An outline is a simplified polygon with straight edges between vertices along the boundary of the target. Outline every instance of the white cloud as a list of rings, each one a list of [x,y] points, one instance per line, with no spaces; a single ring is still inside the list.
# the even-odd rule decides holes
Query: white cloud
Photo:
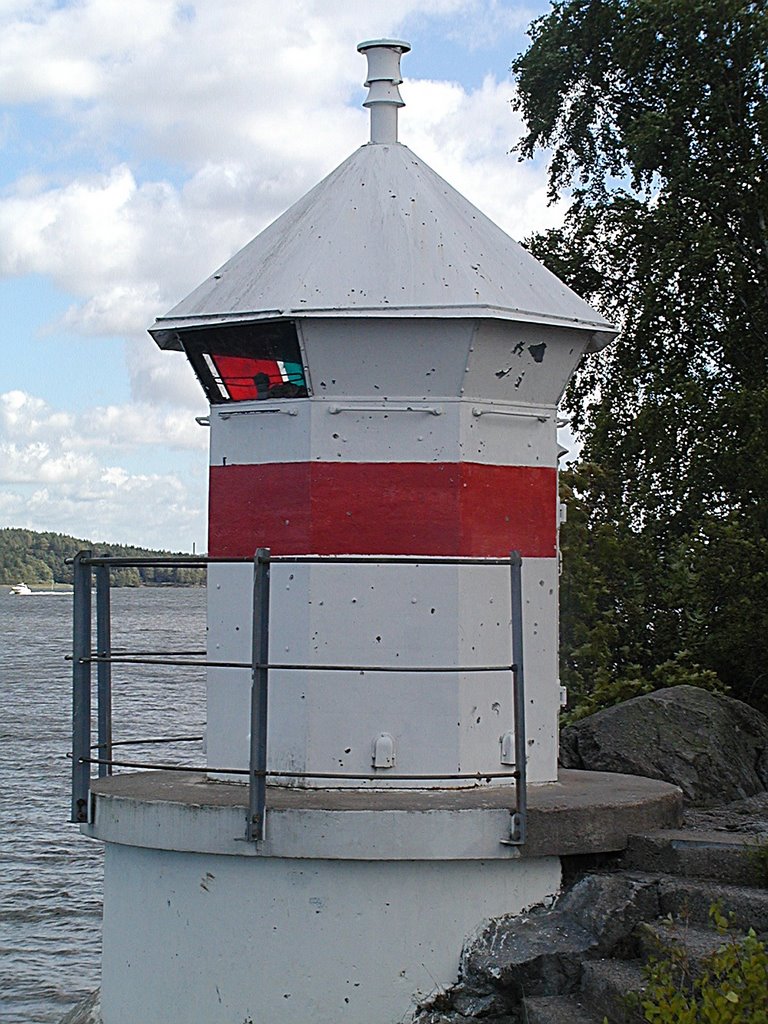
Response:
[[[33,191],[27,181],[19,194],[5,197],[0,204],[0,229],[4,242],[0,259],[0,271],[8,275],[34,272],[51,274],[70,290],[86,290],[125,264],[131,240],[127,222],[119,216],[136,192],[136,186],[128,167],[117,167],[108,175],[76,180],[63,187],[41,187]]]
[[[515,85],[509,78],[499,81],[488,75],[478,89],[468,92],[459,83],[419,81],[409,83],[407,92],[408,106],[402,117],[410,116],[407,133],[409,145],[440,174],[516,239],[520,240],[533,231],[548,228],[561,222],[564,208],[562,204],[556,208],[547,206],[545,177],[540,164],[520,164],[509,152],[512,142],[522,133],[522,122],[511,110],[510,103]]]
[[[179,187],[166,181],[138,182],[127,165],[116,166],[109,172],[82,177],[60,186],[25,181],[20,189],[0,199],[0,273],[11,275],[39,273],[50,275],[60,287],[78,298],[65,315],[64,325],[83,333],[124,335],[139,330],[174,304],[328,171],[326,155],[314,153],[314,164],[296,168],[281,149],[286,140],[266,132],[259,159],[268,169],[265,177],[237,162],[205,163]],[[558,222],[563,211],[547,207],[543,174],[533,165],[522,167],[508,153],[509,141],[518,135],[518,124],[508,109],[513,84],[488,78],[472,93],[453,83],[412,81],[403,90],[409,104],[402,116],[402,137],[424,159],[516,238]],[[352,145],[334,155],[334,161],[344,159]],[[281,179],[278,168],[292,168]]]
[[[41,399],[17,390],[0,395],[0,520],[34,529],[54,529],[97,540],[125,541],[163,547],[189,547],[193,538],[200,549],[204,546],[204,510],[207,433],[195,424],[191,415],[144,405],[105,406],[74,415],[55,411]],[[141,446],[176,450],[174,465],[184,464],[184,472],[133,472],[125,458]]]
[[[110,79],[109,61],[125,60],[132,50],[151,45],[169,29],[169,19],[175,3],[150,0],[132,0],[130,16],[121,0],[87,0],[82,3],[63,5],[52,3],[6,3],[1,11],[4,21],[0,45],[0,95],[4,102],[31,102],[54,99],[88,100],[104,93]]]
[[[134,544],[171,550],[190,550],[194,541],[199,552],[205,548],[205,527],[200,505],[202,487],[195,487],[175,474],[128,475],[125,479],[106,470],[76,486],[41,486],[28,490],[4,488],[0,490],[0,520],[18,527],[37,530],[54,530],[90,540]]]
[[[90,471],[90,466],[74,458],[73,453],[109,449],[113,452],[132,452],[142,446],[160,445],[171,450],[204,452],[207,447],[207,434],[196,423],[189,412],[147,403],[134,403],[97,407],[74,414],[53,409],[40,398],[16,390],[0,395],[0,450],[6,454],[0,457],[0,479],[18,479],[20,471],[12,467],[23,466],[26,458],[25,479],[45,481],[59,477],[57,466],[68,462],[76,475],[79,466]]]
[[[271,0],[205,0],[184,6],[172,0],[132,0],[129,17],[123,0],[85,0],[73,5],[14,4],[5,13],[0,40],[0,96],[7,103],[56,99],[86,102],[91,124],[104,128],[116,118],[140,122],[159,146],[187,148],[199,160],[201,143],[220,155],[267,123],[270,109],[294,107],[310,112],[323,107],[358,83],[363,61],[354,51],[358,39],[389,35],[408,14],[443,15],[476,5],[466,0],[361,0],[305,0],[300,5]],[[206,126],[220,129],[212,134],[204,132]]]
[[[192,410],[197,416],[207,413],[207,400],[186,358],[182,353],[160,350],[147,334],[127,337],[127,364],[132,394],[136,402],[153,405],[163,403],[186,410]]]
[[[135,331],[138,325],[149,322],[150,310],[158,308],[159,298],[156,285],[147,282],[143,287],[138,283],[108,287],[80,304],[72,304],[61,320],[61,325],[84,334],[100,335],[109,334],[127,335]]]
[[[74,424],[74,417],[71,413],[53,410],[41,399],[17,389],[0,395],[0,438],[7,436],[32,440],[53,434],[58,435],[73,428]]]
[[[495,0],[475,0],[462,5],[454,26],[448,33],[449,38],[462,43],[471,51],[483,48],[493,43],[497,38],[525,29],[536,16],[538,11],[522,3],[509,4]]]
[[[111,449],[131,449],[141,445],[160,445],[177,450],[207,451],[207,435],[189,414],[172,411],[161,412],[156,406],[132,404],[122,406],[114,405],[96,408],[83,413],[79,420],[84,437],[78,439],[78,444],[96,448],[107,447]]]
[[[86,331],[120,333],[125,328],[127,316],[140,317],[138,324],[149,317],[152,305],[162,300],[158,277],[172,285],[178,280],[175,270],[181,263],[196,265],[194,254],[189,252],[189,214],[182,209],[178,192],[165,182],[138,185],[130,169],[123,164],[106,173],[83,176],[62,186],[43,185],[34,191],[26,181],[23,190],[0,199],[0,274],[49,274],[64,291],[87,299],[81,307],[70,309],[66,319],[70,326],[76,324]]]
[[[87,454],[83,455],[70,451],[58,450],[53,446],[44,442],[33,442],[23,445],[18,445],[12,442],[0,441],[0,483],[60,483],[71,480],[81,479],[89,475],[95,467],[95,459]]]

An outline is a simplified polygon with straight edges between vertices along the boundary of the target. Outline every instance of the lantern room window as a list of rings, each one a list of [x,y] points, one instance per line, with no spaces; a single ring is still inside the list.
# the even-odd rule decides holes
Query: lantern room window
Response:
[[[244,401],[308,397],[307,379],[301,354],[296,325],[290,322],[279,322],[215,326],[187,331],[181,342],[211,404]]]

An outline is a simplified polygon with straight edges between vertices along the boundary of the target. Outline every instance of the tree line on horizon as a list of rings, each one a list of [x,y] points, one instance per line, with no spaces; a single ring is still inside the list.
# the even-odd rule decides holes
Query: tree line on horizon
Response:
[[[152,557],[180,554],[117,544],[97,543],[54,532],[40,532],[17,528],[1,528],[0,533],[0,585],[14,585],[20,582],[31,584],[73,584],[73,567],[66,562],[80,551],[90,549],[95,554],[129,557]],[[111,584],[118,587],[152,585],[196,586],[205,584],[205,570],[196,568],[148,567],[111,568],[110,574]]]
[[[530,45],[511,65],[519,88],[513,101],[527,128],[516,148],[521,160],[548,153],[550,199],[568,198],[563,227],[537,234],[525,242],[531,252],[621,329],[617,340],[601,353],[585,357],[562,402],[580,445],[578,457],[560,477],[569,520],[562,528],[561,673],[577,716],[660,687],[684,682],[721,690],[768,712],[768,174],[768,17],[766,0],[559,0],[529,28]]]

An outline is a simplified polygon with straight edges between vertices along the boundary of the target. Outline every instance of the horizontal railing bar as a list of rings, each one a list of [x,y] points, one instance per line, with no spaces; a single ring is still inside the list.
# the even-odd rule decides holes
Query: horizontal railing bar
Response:
[[[311,555],[272,555],[269,561],[281,563],[366,564],[375,564],[454,565],[498,565],[509,566],[510,562],[509,558],[498,558],[490,557],[486,558],[451,556],[447,557],[426,555],[418,556],[386,555],[373,555],[359,556]]]
[[[112,647],[112,654],[108,656],[99,654],[98,650],[93,650],[91,654],[92,659],[103,659],[107,658],[111,659],[143,657],[161,658],[194,657],[205,657],[207,653],[205,650],[175,651],[150,650],[146,651],[139,650],[135,651],[127,650],[122,651]]]
[[[482,558],[475,557],[422,555],[418,556],[394,555],[307,555],[272,555],[269,561],[273,563],[373,564],[476,565],[510,565],[509,558],[494,557]],[[210,564],[252,564],[252,557],[171,556],[166,559],[159,557],[136,557],[103,555],[81,559],[83,565],[117,568],[128,567],[203,568]],[[68,565],[72,560],[66,559]]]
[[[249,669],[254,668],[267,668],[271,670],[357,672],[363,674],[367,672],[388,673],[439,673],[466,672],[487,672],[514,671],[515,666],[511,665],[449,666],[361,666],[313,664],[242,662],[226,662],[212,661],[204,662],[121,657],[94,656],[88,659],[81,659],[79,663],[146,664],[173,666],[181,666]]]
[[[206,556],[189,555],[171,556],[167,558],[146,556],[121,556],[97,555],[81,560],[85,564],[91,566],[105,566],[109,568],[137,567],[192,568],[204,568],[207,564],[214,563],[239,562],[247,563],[253,560],[246,558],[210,558]],[[69,558],[64,561],[69,564]]]
[[[128,650],[122,651],[112,648],[113,654],[104,656],[94,649],[88,659],[79,659],[78,664],[98,663],[96,662],[110,663],[115,660],[142,659],[150,658],[156,660],[148,661],[141,660],[136,663],[159,664],[186,664],[174,660],[181,657],[205,658],[207,652],[203,650],[181,651],[132,651]],[[73,661],[72,654],[63,656],[65,661]],[[205,662],[193,662],[189,664],[205,665]],[[172,659],[168,661],[156,659]]]
[[[146,657],[115,657],[95,655],[90,658],[80,659],[80,663],[86,664],[90,663],[95,664],[101,663],[120,664],[151,665],[174,667],[194,667],[251,668],[250,663],[218,662],[194,661],[168,657],[158,658]]]
[[[143,768],[153,770],[174,771],[209,774],[223,774],[248,775],[255,774],[260,777],[301,778],[366,781],[444,781],[455,780],[480,781],[495,778],[516,779],[519,774],[517,770],[509,772],[487,772],[436,774],[389,774],[385,775],[332,773],[322,772],[287,772],[271,770],[252,772],[248,769],[220,768],[213,768],[205,766],[185,766],[162,764],[152,764],[92,758],[80,758],[80,763],[109,765],[114,767]]]
[[[388,403],[383,404],[358,403],[346,405],[335,403],[328,406],[327,410],[330,415],[338,415],[344,412],[363,412],[384,414],[385,418],[391,412],[406,412],[425,413],[436,416],[442,415],[444,409],[439,405],[432,405],[405,403],[392,404]]]
[[[201,735],[197,736],[187,736],[157,737],[138,739],[129,739],[111,742],[111,747],[122,746],[138,745],[161,744],[167,744],[179,742],[195,742],[202,741],[204,737]],[[104,744],[92,744],[90,750],[97,750],[102,748]]]

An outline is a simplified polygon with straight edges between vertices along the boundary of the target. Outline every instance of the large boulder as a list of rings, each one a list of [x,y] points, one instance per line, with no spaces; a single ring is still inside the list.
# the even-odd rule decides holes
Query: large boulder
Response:
[[[560,760],[563,767],[637,775],[666,781],[679,785],[688,804],[710,806],[748,797],[768,789],[768,718],[742,702],[694,687],[682,685],[641,696],[589,716],[562,730]]]

